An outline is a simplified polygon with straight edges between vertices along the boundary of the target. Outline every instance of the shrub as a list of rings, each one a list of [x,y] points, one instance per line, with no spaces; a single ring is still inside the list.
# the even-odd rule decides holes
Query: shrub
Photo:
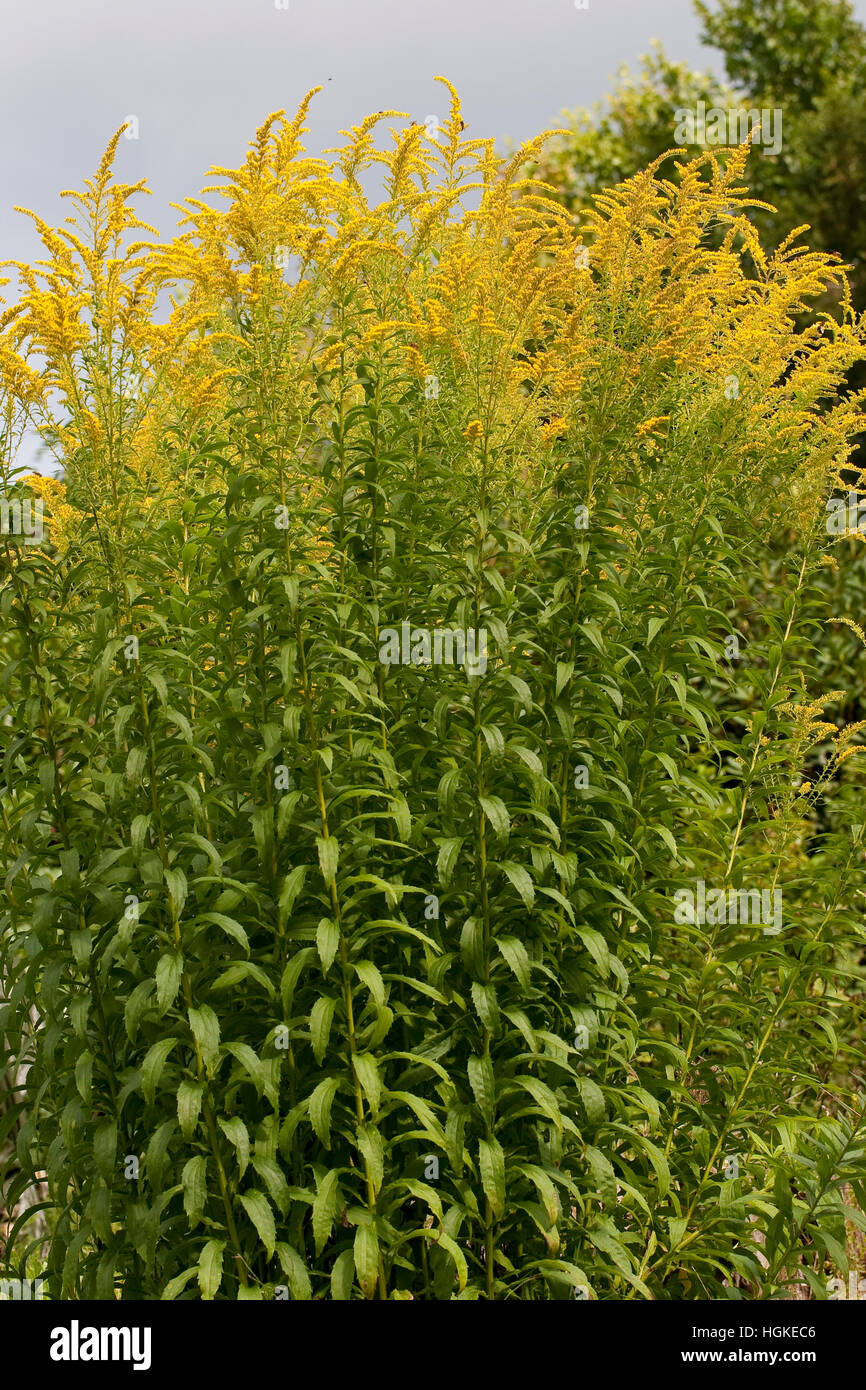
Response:
[[[826,618],[815,581],[826,558],[825,506],[857,426],[859,402],[834,395],[863,338],[851,313],[798,329],[800,309],[843,278],[828,258],[792,244],[765,254],[749,220],[742,154],[687,164],[674,185],[651,168],[602,199],[583,248],[566,211],[520,174],[540,140],[502,167],[491,141],[467,140],[455,94],[445,128],[397,127],[391,149],[374,144],[375,116],[353,130],[332,164],[303,153],[304,114],[268,118],[239,170],[218,170],[222,207],[192,199],[173,242],[140,242],[133,187],[111,181],[115,141],[76,204],[76,226],[40,227],[47,261],[19,269],[22,292],[0,321],[7,459],[23,422],[34,422],[63,465],[63,486],[31,478],[48,511],[48,541],[3,536],[3,844],[7,897],[0,924],[6,1058],[25,1067],[11,1204],[44,1170],[52,1212],[46,1263],[54,1296],[112,1298],[626,1298],[770,1297],[843,1266],[847,1184],[862,1204],[863,1114],[857,1094],[863,830],[856,811],[858,730],[824,721],[812,682]],[[828,755],[814,785],[797,784],[816,746]],[[814,809],[834,781],[841,788],[819,833]]]

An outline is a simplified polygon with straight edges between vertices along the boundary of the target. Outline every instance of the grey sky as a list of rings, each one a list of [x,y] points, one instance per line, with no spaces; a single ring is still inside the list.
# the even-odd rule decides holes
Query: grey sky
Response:
[[[311,111],[309,149],[316,152],[339,142],[338,131],[381,108],[397,108],[419,119],[446,113],[446,94],[434,75],[447,75],[461,94],[469,134],[523,139],[556,122],[562,108],[590,104],[610,89],[610,78],[623,61],[634,67],[656,37],[671,56],[701,67],[715,66],[714,53],[701,47],[691,0],[589,0],[588,10],[577,10],[574,0],[287,0],[287,9],[277,9],[272,0],[0,0],[0,259],[27,259],[39,253],[32,225],[11,210],[16,204],[31,208],[53,223],[70,210],[57,194],[93,173],[111,134],[131,115],[138,117],[139,139],[121,139],[115,172],[131,182],[146,176],[154,196],[143,201],[142,213],[166,235],[177,221],[168,204],[200,190],[209,164],[238,164],[255,129],[272,109],[293,111],[309,87],[323,85]],[[866,0],[857,0],[855,11],[866,21]]]
[[[337,141],[337,130],[389,106],[421,118],[444,111],[444,91],[432,79],[441,72],[458,86],[470,133],[522,139],[555,122],[562,107],[590,103],[608,91],[610,77],[621,62],[635,63],[656,37],[671,55],[704,67],[714,56],[700,47],[691,0],[589,0],[589,10],[576,10],[574,0],[288,0],[287,10],[270,0],[0,0],[0,258],[26,256],[36,244],[26,221],[12,212],[13,204],[28,206],[53,221],[69,211],[56,195],[93,172],[112,132],[131,114],[140,120],[139,140],[121,140],[116,169],[121,178],[147,177],[155,196],[146,202],[147,214],[165,233],[175,226],[168,204],[198,190],[210,163],[239,164],[249,138],[267,113],[283,106],[292,112],[308,87],[323,84],[311,114],[310,147],[317,151]]]

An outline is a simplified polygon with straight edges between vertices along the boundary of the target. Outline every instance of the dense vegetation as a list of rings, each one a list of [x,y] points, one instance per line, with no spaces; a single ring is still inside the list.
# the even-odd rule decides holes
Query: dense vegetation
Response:
[[[859,427],[859,399],[838,389],[862,354],[862,329],[835,260],[789,239],[775,250],[760,246],[743,177],[747,151],[695,158],[666,181],[652,167],[600,198],[576,237],[571,213],[520,171],[541,157],[542,137],[503,166],[490,140],[465,140],[456,95],[442,131],[397,123],[391,144],[374,141],[381,112],[355,129],[331,163],[303,152],[304,116],[268,118],[239,170],[216,169],[222,203],[190,199],[180,235],[161,244],[134,211],[141,189],[112,181],[114,142],[62,228],[38,222],[46,261],[18,268],[19,294],[0,319],[0,380],[7,496],[44,497],[48,537],[2,536],[2,846],[6,893],[0,925],[2,1055],[15,1081],[0,1132],[16,1139],[7,1209],[44,1174],[47,1231],[25,1240],[31,1207],[8,1234],[10,1270],[42,1248],[54,1297],[209,1298],[777,1298],[846,1270],[846,1219],[864,1226],[862,1052],[860,729],[822,716],[846,695],[817,681],[829,617],[821,576],[834,562],[826,508]],[[15,446],[29,421],[56,452],[64,482],[13,477]],[[488,637],[474,663],[433,659],[444,631]],[[384,170],[384,200],[364,194],[373,169]]]

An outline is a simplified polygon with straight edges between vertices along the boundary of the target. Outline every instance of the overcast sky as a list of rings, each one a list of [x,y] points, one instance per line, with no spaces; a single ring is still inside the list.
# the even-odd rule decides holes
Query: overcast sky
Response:
[[[56,221],[69,209],[56,195],[94,172],[110,135],[129,115],[138,117],[138,140],[120,140],[117,174],[132,181],[146,175],[155,197],[146,201],[148,217],[168,233],[176,222],[168,204],[200,189],[209,164],[238,164],[257,125],[273,109],[293,110],[309,87],[323,85],[311,112],[309,146],[315,152],[338,142],[338,131],[387,106],[420,118],[444,112],[443,90],[433,79],[437,73],[449,77],[461,94],[469,134],[524,139],[556,121],[562,108],[590,104],[609,90],[611,77],[623,61],[634,66],[656,37],[671,56],[697,66],[716,66],[717,54],[701,47],[691,0],[589,0],[585,10],[566,0],[0,0],[0,258],[28,256],[36,244],[27,222],[11,210],[18,203]],[[855,10],[866,21],[866,0],[856,0]]]
[[[317,152],[338,141],[337,132],[378,109],[397,108],[419,119],[444,112],[443,89],[433,81],[436,74],[448,76],[461,93],[469,134],[522,139],[555,122],[562,108],[591,103],[608,91],[611,76],[622,61],[634,65],[656,37],[672,56],[706,67],[715,56],[700,46],[691,0],[589,0],[589,9],[578,10],[573,0],[286,0],[216,0],[0,0],[0,258],[26,257],[36,244],[25,220],[11,210],[18,203],[56,221],[69,210],[56,195],[94,172],[110,135],[130,114],[138,117],[138,140],[121,140],[116,170],[131,181],[146,175],[155,196],[147,201],[147,216],[168,233],[176,222],[167,205],[199,190],[209,164],[238,164],[257,125],[273,109],[293,110],[309,87],[323,84],[311,113],[309,147]]]
[[[718,67],[716,54],[701,47],[691,0],[588,0],[588,9],[578,9],[575,0],[0,0],[0,260],[40,254],[32,226],[12,208],[25,205],[55,224],[69,213],[58,192],[93,174],[111,134],[131,115],[138,119],[138,139],[121,139],[115,168],[119,177],[133,182],[145,176],[155,196],[144,201],[143,214],[167,235],[177,220],[168,205],[200,190],[210,164],[238,165],[257,126],[274,109],[293,111],[309,87],[323,85],[311,111],[308,147],[314,153],[339,142],[338,131],[382,108],[396,108],[418,119],[446,115],[445,91],[433,78],[445,74],[461,93],[468,134],[520,141],[555,123],[563,108],[590,104],[610,90],[612,75],[624,61],[635,68],[655,37],[672,57],[699,67]],[[857,16],[866,21],[866,0],[856,0]]]

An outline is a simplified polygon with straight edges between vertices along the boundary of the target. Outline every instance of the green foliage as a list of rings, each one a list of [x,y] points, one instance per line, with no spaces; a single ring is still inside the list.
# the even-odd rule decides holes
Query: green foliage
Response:
[[[803,111],[815,107],[829,87],[847,80],[866,60],[866,36],[849,0],[719,0],[713,7],[704,0],[694,0],[696,11],[703,24],[702,40],[722,51],[729,80],[748,93],[776,99]]]
[[[736,172],[693,168],[680,189],[648,176],[608,199],[593,228],[591,269],[577,268],[569,219],[521,207],[486,163],[480,212],[439,222],[431,248],[425,199],[410,204],[418,223],[393,254],[409,196],[351,222],[352,273],[342,274],[346,244],[312,253],[291,289],[268,277],[263,207],[290,208],[291,198],[236,197],[224,224],[258,268],[255,294],[196,304],[231,383],[218,409],[166,423],[159,444],[184,484],[176,507],[128,464],[112,473],[122,509],[90,501],[92,458],[70,458],[68,500],[83,520],[66,550],[4,538],[2,717],[2,1060],[28,1064],[10,1203],[44,1169],[53,1215],[47,1262],[53,1295],[71,1298],[338,1299],[782,1298],[807,1277],[818,1297],[844,1258],[845,1193],[864,1206],[864,1111],[859,1093],[863,846],[854,733],[820,721],[809,689],[821,654],[824,504],[856,426],[857,408],[831,399],[863,336],[850,318],[804,335],[795,318],[833,272],[821,258],[787,249],[755,284],[743,264],[757,253]],[[487,667],[381,660],[383,631],[410,624],[488,632]],[[674,896],[702,880],[726,893],[781,892],[784,924],[680,917]],[[248,167],[262,181],[289,137],[261,131]],[[433,399],[408,363],[423,348],[440,389]],[[815,812],[833,773],[844,785],[823,828]],[[826,779],[798,785],[817,746],[829,754]],[[444,141],[449,212],[457,162]],[[321,186],[303,213],[326,218]]]

